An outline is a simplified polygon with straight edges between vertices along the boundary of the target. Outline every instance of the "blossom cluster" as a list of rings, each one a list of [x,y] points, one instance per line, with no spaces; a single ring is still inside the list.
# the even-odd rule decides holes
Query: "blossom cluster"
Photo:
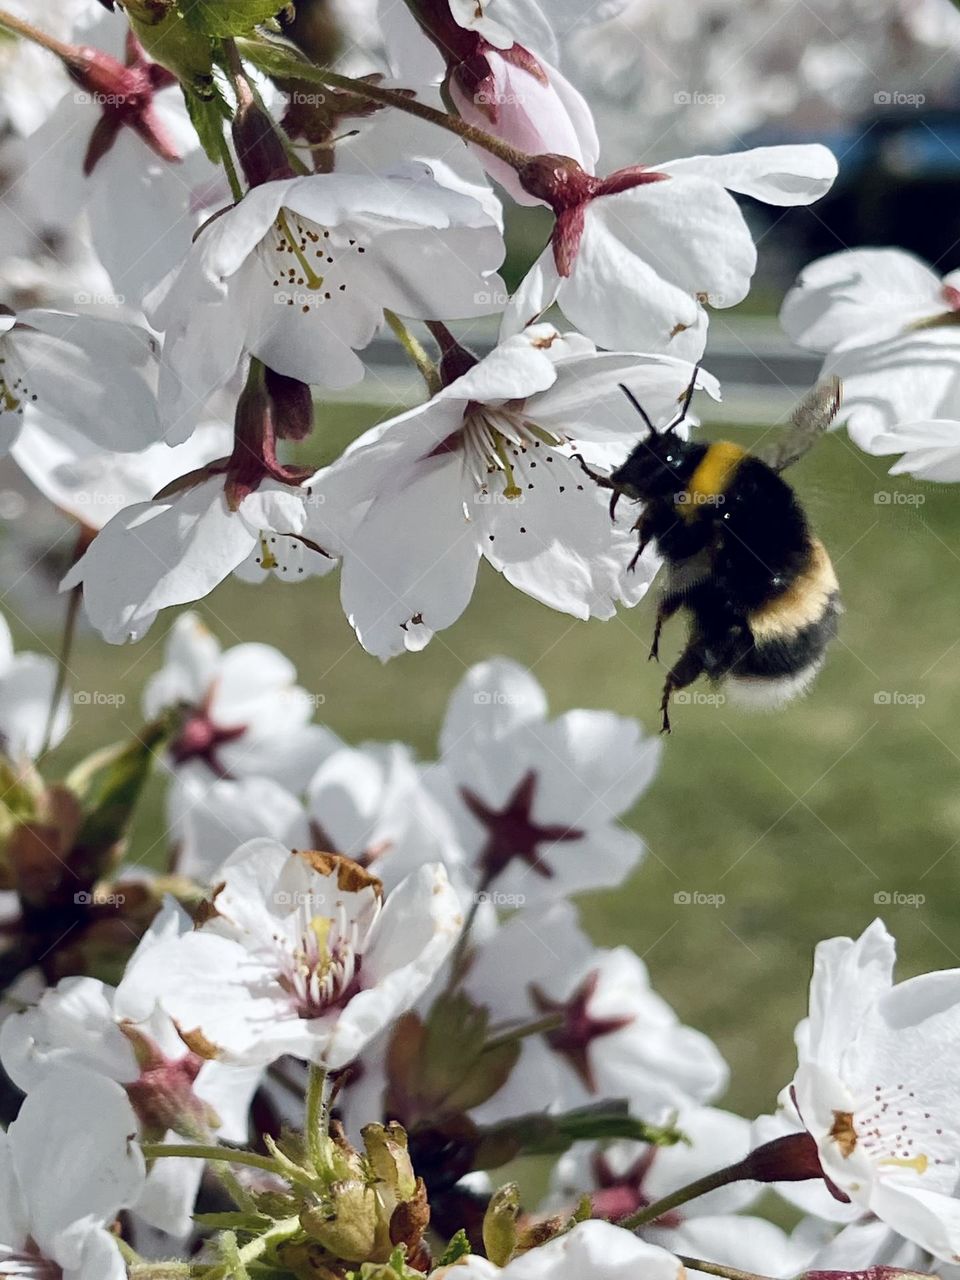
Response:
[[[208,1235],[199,1255],[218,1274],[244,1277],[244,1260],[267,1248],[281,1274],[297,1275],[301,1254],[339,1277],[361,1263],[412,1277],[430,1269],[430,1239],[455,1237],[431,1274],[612,1278],[637,1265],[679,1277],[682,1257],[777,1277],[898,1267],[924,1273],[958,1255],[958,1146],[951,1065],[942,1052],[960,1029],[960,975],[954,970],[893,984],[894,940],[878,920],[856,940],[834,938],[817,949],[808,1016],[797,1028],[798,1066],[775,1115],[746,1119],[717,1107],[729,1077],[722,1054],[654,992],[644,962],[628,948],[597,948],[582,929],[571,894],[620,886],[643,866],[644,842],[620,822],[655,779],[663,747],[634,721],[602,711],[575,710],[550,719],[543,690],[531,673],[502,658],[472,667],[450,698],[434,761],[420,760],[402,743],[348,745],[313,719],[311,702],[285,657],[263,645],[221,646],[193,614],[178,619],[143,701],[150,724],[161,724],[171,843],[168,873],[145,878],[158,909],[114,983],[93,975],[104,959],[102,938],[88,935],[83,973],[41,954],[11,988],[0,1030],[0,1065],[26,1099],[0,1150],[9,1209],[0,1222],[0,1274],[127,1275],[125,1256],[166,1257],[197,1240],[193,1214],[218,1176],[236,1201],[237,1246]],[[3,738],[28,779],[34,740],[19,731],[34,692],[18,672],[48,671],[34,654],[11,655],[0,686]],[[561,1151],[544,1203],[520,1211],[509,1188],[493,1191],[496,1169],[516,1154]],[[31,883],[20,837],[40,823],[8,811],[4,879],[16,892],[7,928],[28,930]],[[789,1234],[754,1212],[765,1184],[803,1212],[805,1220]],[[145,873],[115,863],[90,900]],[[109,1227],[124,1212],[126,1255]],[[66,865],[80,867],[77,842],[60,849]],[[145,1259],[130,1274],[154,1275]]]

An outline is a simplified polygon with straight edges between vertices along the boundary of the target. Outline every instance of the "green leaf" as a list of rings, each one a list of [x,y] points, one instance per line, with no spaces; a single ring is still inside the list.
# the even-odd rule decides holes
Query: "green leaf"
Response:
[[[179,80],[204,96],[212,90],[213,48],[210,38],[202,31],[194,28],[184,21],[174,0],[125,0],[124,11],[133,31],[151,58],[172,72]]]
[[[244,61],[248,62],[267,75],[277,78],[295,78],[303,80],[316,80],[323,84],[321,68],[315,67],[295,45],[285,40],[260,36],[256,38],[241,38],[236,41],[238,51]]]
[[[71,868],[81,880],[95,881],[110,869],[121,851],[137,805],[149,778],[156,755],[172,731],[173,721],[164,718],[146,725],[133,742],[117,744],[91,755],[67,776],[66,785],[79,799],[83,814],[71,853]]]
[[[461,1258],[472,1254],[471,1245],[464,1229],[460,1229],[450,1240],[439,1260],[437,1267],[451,1266]]]
[[[230,108],[220,92],[215,86],[211,97],[202,96],[184,85],[183,92],[188,113],[206,155],[215,164],[219,165],[222,160],[222,145],[225,120],[229,121],[231,114]]]
[[[595,1141],[623,1138],[658,1146],[668,1146],[688,1140],[671,1124],[661,1126],[651,1125],[630,1115],[625,1101],[613,1100],[590,1105],[557,1115],[538,1113],[517,1117],[480,1129],[475,1168],[495,1168],[521,1155],[560,1155],[575,1142],[585,1140]]]
[[[261,23],[267,22],[286,7],[282,0],[239,0],[216,0],[215,4],[207,0],[180,0],[179,9],[182,16],[192,29],[214,38],[227,38],[248,33]]]

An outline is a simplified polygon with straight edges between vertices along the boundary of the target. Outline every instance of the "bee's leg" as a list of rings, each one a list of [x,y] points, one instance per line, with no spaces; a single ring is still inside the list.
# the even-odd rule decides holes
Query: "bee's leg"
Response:
[[[687,646],[668,674],[664,685],[660,707],[661,715],[661,733],[671,733],[669,713],[670,700],[673,693],[692,684],[704,671],[704,660],[698,640],[694,639]]]
[[[610,478],[594,470],[589,465],[578,451],[570,455],[572,459],[576,460],[585,474],[601,488],[616,489],[617,487]]]
[[[658,602],[658,606],[653,637],[648,659],[659,661],[659,644],[662,631],[666,622],[676,614],[682,604],[682,597],[666,595],[661,597]]]
[[[643,553],[655,535],[652,524],[650,508],[645,508],[631,529],[638,534],[638,542],[637,549],[630,561],[628,567],[628,572],[634,572]]]

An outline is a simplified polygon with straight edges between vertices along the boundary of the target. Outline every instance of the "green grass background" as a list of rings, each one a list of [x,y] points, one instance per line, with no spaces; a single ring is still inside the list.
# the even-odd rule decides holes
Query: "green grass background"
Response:
[[[680,705],[659,778],[628,818],[650,845],[645,862],[621,891],[593,895],[583,902],[586,924],[599,943],[630,945],[647,960],[655,984],[684,1020],[712,1034],[734,1067],[728,1104],[750,1115],[769,1105],[793,1071],[792,1029],[805,1008],[812,949],[820,938],[858,932],[880,911],[900,940],[903,974],[960,964],[957,893],[960,828],[958,678],[960,655],[960,497],[957,490],[886,477],[884,461],[866,458],[839,435],[826,438],[794,471],[794,480],[838,566],[846,607],[841,639],[810,696],[780,713],[756,715],[724,706]],[[348,740],[402,738],[430,759],[448,695],[470,664],[499,653],[529,665],[546,687],[554,712],[577,706],[610,708],[654,726],[662,671],[646,660],[653,613],[652,599],[608,622],[581,623],[539,606],[484,568],[468,613],[425,650],[382,665],[361,650],[340,611],[336,576],[299,585],[227,583],[198,608],[226,644],[252,639],[275,644],[295,659],[303,686],[324,698],[323,719]],[[134,724],[142,681],[159,665],[168,612],[138,647],[112,648],[84,630],[74,656],[75,687],[125,694],[121,708],[75,707],[75,730],[50,763],[60,768]],[[379,416],[374,407],[353,406],[325,416],[325,453]],[[162,787],[152,785],[132,838],[131,859],[155,844],[162,829]],[[718,907],[675,904],[677,891],[725,895]],[[923,894],[921,906],[876,906],[876,893]],[[876,504],[877,491],[919,494],[923,505]],[[921,706],[875,703],[879,691],[925,697]],[[666,636],[668,659],[682,642],[683,624],[678,618]]]

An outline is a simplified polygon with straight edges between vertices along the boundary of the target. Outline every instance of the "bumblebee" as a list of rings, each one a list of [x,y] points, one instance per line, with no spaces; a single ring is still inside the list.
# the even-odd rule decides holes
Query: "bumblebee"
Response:
[[[611,517],[621,496],[645,504],[635,526],[639,546],[630,568],[652,541],[665,561],[666,579],[658,608],[650,658],[658,660],[663,625],[682,608],[692,622],[686,646],[667,674],[661,699],[662,732],[670,733],[670,697],[705,675],[714,682],[723,682],[733,701],[756,708],[779,707],[806,690],[823,664],[828,643],[836,635],[841,606],[837,579],[826,549],[812,531],[803,509],[781,472],[804,453],[835,416],[840,406],[840,380],[815,387],[793,414],[793,429],[769,457],[752,454],[732,442],[693,443],[680,436],[698,378],[695,374],[676,419],[659,433],[630,391],[622,388],[645,421],[647,432],[620,467],[607,478],[583,466],[597,483],[612,490]]]

